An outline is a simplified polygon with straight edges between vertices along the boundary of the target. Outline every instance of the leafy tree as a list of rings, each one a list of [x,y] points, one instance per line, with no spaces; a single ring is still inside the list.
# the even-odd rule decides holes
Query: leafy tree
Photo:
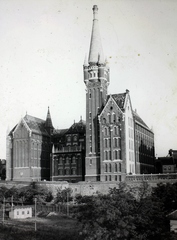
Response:
[[[57,191],[56,198],[55,196],[54,202],[57,203],[65,203],[72,200],[72,198],[71,193],[72,195],[72,190],[70,188],[66,188],[64,189],[58,188]]]
[[[29,204],[33,204],[34,202],[34,198],[37,198],[38,202],[43,202],[41,203],[50,202],[53,198],[53,197],[52,193],[46,188],[33,186],[35,185],[33,183],[29,185],[29,186],[21,188],[19,191],[19,199],[21,199],[21,202]]]
[[[165,213],[168,214],[173,211],[177,209],[177,183],[171,184],[172,183],[163,184],[165,183],[161,183],[157,185],[158,186],[154,188],[152,192],[152,196],[154,200],[155,201],[159,201],[163,204],[164,210]]]
[[[161,202],[153,202],[153,198],[152,198],[148,191],[148,186],[143,185],[139,190],[139,197],[136,191],[136,195],[134,189],[132,190],[125,184],[121,184],[118,189],[114,188],[109,190],[109,194],[105,195],[91,196],[78,197],[76,199],[79,205],[77,218],[83,225],[83,234],[85,234],[87,240],[98,240],[102,239],[111,240],[117,239],[122,240],[153,240],[162,239],[158,237],[165,232],[166,217],[163,212],[163,208]]]

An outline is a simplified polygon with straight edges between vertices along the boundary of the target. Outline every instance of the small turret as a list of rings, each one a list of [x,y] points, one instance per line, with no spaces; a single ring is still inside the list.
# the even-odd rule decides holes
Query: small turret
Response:
[[[47,132],[51,135],[53,132],[54,127],[53,126],[51,117],[49,108],[48,106],[48,110],[46,120],[45,125]]]

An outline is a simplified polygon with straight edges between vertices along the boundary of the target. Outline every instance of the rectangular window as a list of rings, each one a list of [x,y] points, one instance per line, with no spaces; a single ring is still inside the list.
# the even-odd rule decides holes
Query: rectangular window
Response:
[[[91,112],[89,112],[89,118],[91,118]]]
[[[92,159],[90,159],[90,165],[92,165]]]

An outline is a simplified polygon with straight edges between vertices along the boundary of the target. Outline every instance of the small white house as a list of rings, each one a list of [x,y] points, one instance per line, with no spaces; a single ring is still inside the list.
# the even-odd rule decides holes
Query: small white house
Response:
[[[170,231],[177,233],[177,210],[173,211],[172,213],[168,214],[168,218],[170,219]]]
[[[15,207],[14,209],[9,212],[9,217],[12,219],[20,219],[31,218],[32,216],[32,208],[30,207]]]

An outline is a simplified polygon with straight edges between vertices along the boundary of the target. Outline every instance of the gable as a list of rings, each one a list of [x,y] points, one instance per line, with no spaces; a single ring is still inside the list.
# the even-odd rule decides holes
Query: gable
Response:
[[[28,138],[28,134],[29,135],[31,131],[30,130],[23,119],[22,119],[16,127],[13,132],[14,138],[24,139]]]
[[[106,124],[106,123],[110,123],[119,122],[122,118],[123,113],[117,104],[112,96],[110,96],[107,102],[100,115],[99,114],[99,118],[100,122]]]

